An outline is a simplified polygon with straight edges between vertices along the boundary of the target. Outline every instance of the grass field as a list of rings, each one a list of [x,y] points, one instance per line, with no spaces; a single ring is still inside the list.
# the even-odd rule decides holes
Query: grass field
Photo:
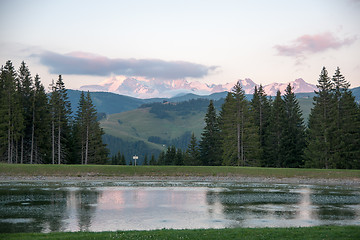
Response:
[[[91,233],[87,232],[67,233],[48,233],[50,234],[32,233],[0,234],[0,239],[15,240],[15,239],[30,240],[37,240],[48,239],[52,240],[69,239],[73,240],[78,239],[90,239],[94,240],[101,239],[132,239],[136,240],[145,239],[211,239],[242,239],[246,240],[261,239],[268,240],[289,239],[293,240],[314,239],[338,240],[343,239],[360,239],[360,226],[321,226],[319,227],[297,228],[246,228],[194,230],[164,230],[142,231],[133,231],[103,232]]]
[[[325,179],[339,179],[360,180],[360,170],[343,170],[333,169],[329,170],[321,169],[306,169],[284,168],[269,168],[247,167],[215,166],[130,166],[108,165],[50,165],[8,164],[2,163],[0,166],[0,176],[40,176],[71,177],[130,177],[134,176],[173,177],[205,177],[209,176],[214,177],[250,177],[273,178],[290,178]]]

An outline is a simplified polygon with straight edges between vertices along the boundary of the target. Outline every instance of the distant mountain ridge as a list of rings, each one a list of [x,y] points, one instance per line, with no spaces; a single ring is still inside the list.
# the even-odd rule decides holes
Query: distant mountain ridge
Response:
[[[93,101],[98,113],[102,113],[111,114],[124,112],[136,109],[143,104],[150,103],[167,101],[172,102],[179,102],[186,101],[199,98],[213,100],[218,100],[226,97],[227,93],[226,91],[223,92],[213,93],[209,95],[198,95],[191,93],[183,95],[179,95],[175,97],[171,98],[155,98],[143,99],[126,96],[113,93],[105,92],[90,92]],[[69,89],[68,94],[69,100],[71,103],[73,113],[76,113],[81,91],[77,90],[73,90]],[[309,92],[307,93],[296,93],[297,98],[304,98],[312,100],[315,95],[315,92]],[[351,89],[357,102],[360,102],[360,87]],[[245,94],[249,100],[252,98],[252,94]]]
[[[220,84],[209,84],[198,82],[199,81],[190,82],[184,79],[172,80],[150,80],[142,78],[128,77],[113,77],[95,85],[86,85],[81,87],[80,90],[91,91],[96,92],[100,91],[105,92],[110,92],[134,97],[141,98],[152,98],[162,96],[160,97],[170,98],[182,94],[191,93],[199,95],[207,95],[220,92],[230,91],[239,80],[246,94],[252,94],[254,90],[255,86],[260,86],[248,78],[240,79],[232,83]],[[293,88],[295,93],[306,92],[312,92],[317,89],[315,85],[307,83],[302,79],[300,78],[293,81],[285,83],[274,83],[263,86],[266,94],[270,96],[275,96],[278,89],[283,93],[287,85],[290,83]]]

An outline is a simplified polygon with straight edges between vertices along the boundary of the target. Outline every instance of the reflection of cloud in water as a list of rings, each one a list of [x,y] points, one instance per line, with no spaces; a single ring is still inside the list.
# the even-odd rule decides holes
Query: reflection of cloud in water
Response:
[[[301,199],[298,205],[299,210],[298,211],[297,221],[298,220],[302,221],[301,224],[303,226],[311,226],[313,225],[313,221],[315,218],[313,210],[313,207],[311,199],[312,190],[309,188],[304,188],[300,190]]]

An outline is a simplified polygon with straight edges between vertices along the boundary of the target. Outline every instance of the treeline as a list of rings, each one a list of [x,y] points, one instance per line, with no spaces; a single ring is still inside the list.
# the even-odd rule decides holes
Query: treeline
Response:
[[[279,90],[274,99],[267,97],[262,86],[256,87],[251,101],[247,100],[239,81],[228,94],[218,116],[211,100],[205,117],[206,125],[199,141],[193,135],[186,151],[172,147],[161,153],[155,164],[166,165],[222,165],[245,166],[282,167],[298,168],[303,167],[360,169],[360,109],[349,89],[350,85],[341,74],[339,67],[331,79],[328,74],[324,66],[318,81],[318,90],[314,98],[314,106],[311,111],[308,127],[305,125],[299,105],[292,88],[289,84],[282,97]]]
[[[71,109],[66,90],[61,74],[56,82],[53,81],[50,87],[50,93],[47,94],[37,74],[33,79],[27,65],[23,61],[18,71],[16,71],[11,61],[7,61],[5,65],[0,68],[0,160],[9,163],[43,163],[62,164],[66,163],[73,164],[105,163],[107,159],[108,151],[102,141],[103,131],[98,124],[96,110],[92,102],[89,91],[86,95],[82,92],[80,98],[78,108],[74,118],[71,116]]]

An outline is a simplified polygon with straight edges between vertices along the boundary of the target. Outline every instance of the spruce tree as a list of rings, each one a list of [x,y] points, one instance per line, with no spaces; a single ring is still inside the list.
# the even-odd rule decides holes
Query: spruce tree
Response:
[[[282,161],[281,162],[282,167],[289,167],[293,168],[295,167],[299,167],[303,165],[303,154],[305,146],[305,130],[304,121],[302,117],[302,113],[300,109],[298,101],[294,93],[290,84],[286,88],[283,98],[284,102],[284,107],[285,117],[283,127],[283,135],[281,141],[280,152]]]
[[[37,74],[34,79],[34,92],[32,101],[32,111],[31,142],[31,163],[49,163],[50,159],[51,151],[50,152],[51,132],[50,130],[51,126],[50,121],[51,121],[49,109],[48,98],[46,94],[44,86],[40,83],[40,78]]]
[[[263,85],[260,85],[258,90],[256,86],[255,87],[253,97],[251,101],[251,111],[253,115],[255,125],[258,127],[259,131],[259,139],[261,160],[261,164],[262,166],[266,166],[267,165],[266,158],[267,153],[265,152],[266,146],[265,136],[267,132],[267,128],[268,128],[271,109],[269,100],[268,99],[262,86]]]
[[[351,91],[349,91],[350,84],[346,81],[344,76],[340,72],[339,66],[332,79],[334,86],[334,98],[335,106],[334,125],[334,136],[331,144],[332,148],[331,167],[334,168],[359,168],[360,144],[360,122],[357,103],[356,103]]]
[[[84,164],[92,163],[103,164],[106,162],[108,151],[102,141],[102,136],[104,133],[99,124],[97,120],[97,115],[96,110],[92,102],[91,97],[88,91],[86,96],[83,92],[81,93],[75,120],[75,130],[74,134],[77,136],[78,142],[81,146],[77,148],[81,151],[81,163]]]
[[[250,113],[249,103],[246,99],[244,90],[243,90],[240,81],[233,88],[231,93],[228,94],[222,107],[221,118],[221,135],[223,150],[223,165],[259,166],[259,141],[258,130],[254,123],[253,117]]]
[[[33,91],[33,84],[30,72],[24,61],[23,61],[19,69],[17,76],[17,88],[20,108],[21,113],[23,117],[23,128],[21,133],[20,146],[19,145],[20,151],[20,163],[24,163],[24,159],[30,159],[30,163],[32,163],[31,146],[31,139],[32,133],[31,135],[33,117],[32,116],[32,101],[34,92]]]
[[[333,84],[330,79],[327,71],[325,67],[323,67],[319,78],[317,87],[320,91],[315,91],[316,95],[314,98],[314,106],[311,110],[308,123],[307,146],[305,153],[306,159],[306,167],[325,168],[331,168],[332,148],[331,144],[334,130],[334,98],[332,93],[333,89]]]
[[[59,164],[63,163],[67,161],[66,155],[69,151],[69,147],[67,144],[67,140],[70,136],[70,130],[69,121],[71,112],[70,103],[68,100],[67,90],[60,74],[56,83],[52,85],[52,90],[50,98],[50,102],[52,131],[52,163],[55,164],[55,160]]]
[[[281,167],[284,161],[281,155],[280,149],[283,136],[284,126],[286,119],[285,115],[284,102],[282,98],[279,90],[278,90],[275,98],[272,104],[271,109],[271,113],[268,127],[265,136],[265,142],[266,142],[264,150],[264,154],[263,156],[264,160],[263,165],[269,167]]]
[[[203,165],[221,165],[221,152],[220,131],[218,121],[215,108],[211,99],[210,101],[207,112],[205,116],[205,122],[206,126],[205,126],[203,131],[201,140],[199,144],[200,148],[200,158]]]
[[[16,81],[17,75],[11,61],[10,60],[6,62],[5,66],[1,68],[0,83],[0,127],[0,150],[6,158],[8,163],[15,163],[18,156],[18,151],[17,144],[21,138],[23,131],[24,127],[22,110],[19,101],[20,99],[18,94]]]
[[[191,139],[187,149],[186,151],[186,155],[184,165],[197,166],[202,165],[201,161],[200,160],[200,153],[198,145],[197,140],[194,133],[192,133]]]

